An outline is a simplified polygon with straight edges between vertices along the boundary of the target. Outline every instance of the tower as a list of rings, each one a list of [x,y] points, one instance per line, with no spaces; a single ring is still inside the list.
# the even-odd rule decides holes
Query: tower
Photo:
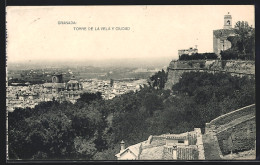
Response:
[[[224,29],[228,29],[232,28],[232,17],[228,11],[228,14],[226,15],[224,15]]]
[[[62,74],[57,74],[53,75],[52,79],[52,83],[62,83],[63,79],[62,81]]]
[[[232,46],[230,41],[226,39],[230,36],[234,36],[235,35],[234,30],[232,27],[232,17],[228,11],[228,14],[224,15],[224,25],[223,29],[213,30],[213,47],[214,53],[218,55],[220,59],[221,56],[220,55],[221,51],[224,51],[228,49]]]

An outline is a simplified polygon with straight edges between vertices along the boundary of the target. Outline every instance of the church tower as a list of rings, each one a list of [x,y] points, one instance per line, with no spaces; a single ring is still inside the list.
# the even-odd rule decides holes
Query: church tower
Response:
[[[214,53],[218,55],[220,59],[221,55],[220,57],[221,50],[222,51],[229,49],[232,46],[230,41],[226,39],[230,36],[234,36],[235,35],[234,30],[232,27],[232,17],[228,11],[228,14],[224,15],[224,25],[223,29],[213,30],[213,49]]]
[[[232,17],[229,13],[229,11],[227,15],[224,15],[224,29],[228,29],[232,28]]]

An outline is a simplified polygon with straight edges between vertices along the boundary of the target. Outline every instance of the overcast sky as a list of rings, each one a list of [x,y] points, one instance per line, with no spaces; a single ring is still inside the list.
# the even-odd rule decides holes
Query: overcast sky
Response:
[[[66,6],[50,7],[7,7],[7,52],[8,62],[16,62],[56,60],[73,60],[123,58],[137,58],[141,57],[145,58],[154,57],[168,57],[177,58],[178,49],[185,49],[197,45],[199,52],[213,52],[213,30],[223,28],[224,20],[224,15],[229,12],[232,16],[232,24],[240,20],[248,21],[249,24],[254,26],[254,6],[250,5],[232,6],[224,5],[226,6],[190,6],[187,5],[183,6],[78,6],[70,7]],[[104,31],[75,31],[72,27],[130,27],[130,30],[120,31],[116,30]],[[57,21],[75,21],[77,25],[59,25]]]

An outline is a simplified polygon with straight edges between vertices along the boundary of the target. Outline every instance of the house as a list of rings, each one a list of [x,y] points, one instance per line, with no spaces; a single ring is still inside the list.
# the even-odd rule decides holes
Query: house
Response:
[[[125,148],[125,144],[123,140],[120,144],[121,148],[119,153],[115,155],[118,160],[204,160],[205,158],[201,132],[200,128],[195,128],[194,131],[184,133],[180,134],[165,134],[157,136],[150,135],[147,140]]]
[[[196,48],[189,47],[191,48],[187,49],[184,49],[178,50],[178,53],[179,57],[184,54],[186,54],[190,55],[198,53],[198,49]]]
[[[140,154],[139,151],[140,153],[140,148],[142,143],[140,143],[130,146],[129,147],[125,149],[125,144],[123,140],[122,140],[120,144],[121,146],[120,153],[116,154],[116,156],[118,159],[119,160],[138,160],[138,155]]]

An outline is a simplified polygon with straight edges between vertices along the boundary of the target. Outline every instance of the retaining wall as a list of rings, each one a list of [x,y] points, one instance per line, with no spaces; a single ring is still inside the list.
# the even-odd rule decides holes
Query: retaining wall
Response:
[[[255,104],[253,104],[248,106],[247,106],[234,111],[228,113],[220,116],[216,118],[209,123],[209,125],[216,125],[214,126],[222,125],[226,123],[230,122],[235,119],[239,118],[243,116],[249,115],[250,114],[254,114],[255,116]]]
[[[239,152],[248,150],[256,148],[255,147],[256,134],[255,117],[255,104],[250,105],[231,112],[221,116],[211,121],[211,122],[206,124],[205,131],[206,134],[212,134],[217,140],[216,142],[219,146],[221,152],[219,153],[224,155],[228,154],[232,151],[233,152]]]
[[[255,61],[250,61],[230,60],[198,60],[182,61],[176,60],[178,61],[171,61],[168,68],[168,79],[165,85],[166,90],[167,89],[171,89],[174,84],[178,83],[181,76],[184,72],[199,71],[204,72],[208,72],[212,73],[219,72],[229,73],[234,76],[234,75],[241,76],[247,76],[251,78],[255,78]]]
[[[196,130],[195,130],[197,135],[196,136],[196,140],[197,138],[196,143],[196,144],[198,148],[198,160],[205,160],[204,147],[202,137],[201,130],[200,128],[196,128]]]
[[[238,124],[233,127],[229,128],[217,133],[216,136],[217,136],[219,145],[223,155],[229,154],[231,151],[236,152],[246,151],[247,150],[254,149],[255,147],[256,134],[255,117],[253,117],[249,119],[242,122]]]

